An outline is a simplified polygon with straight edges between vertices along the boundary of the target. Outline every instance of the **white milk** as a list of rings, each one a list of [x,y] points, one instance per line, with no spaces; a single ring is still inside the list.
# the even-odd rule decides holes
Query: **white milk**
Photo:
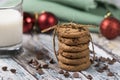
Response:
[[[21,13],[16,10],[10,9],[6,9],[2,10],[1,8],[0,13],[0,47],[10,46],[14,45],[13,46],[21,42],[22,42],[22,33],[23,19]]]

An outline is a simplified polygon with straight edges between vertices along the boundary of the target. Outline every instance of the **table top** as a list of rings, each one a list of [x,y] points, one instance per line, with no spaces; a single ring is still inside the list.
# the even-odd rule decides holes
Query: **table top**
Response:
[[[32,35],[23,35],[23,46],[24,52],[21,53],[21,54],[8,58],[0,58],[0,80],[120,80],[120,49],[119,51],[120,46],[119,43],[120,37],[117,38],[113,40],[107,40],[106,38],[102,37],[97,34],[93,33],[91,33],[91,35],[93,39],[95,52],[97,57],[100,59],[100,57],[107,59],[109,58],[111,60],[115,59],[116,60],[115,62],[110,64],[110,63],[103,61],[100,62],[100,65],[103,66],[107,65],[109,69],[107,71],[106,69],[102,72],[98,71],[98,68],[100,67],[96,67],[94,66],[98,63],[97,62],[96,60],[88,69],[83,71],[77,72],[78,75],[79,73],[79,78],[75,78],[74,73],[76,72],[69,72],[69,77],[65,77],[64,74],[60,74],[59,71],[62,69],[60,69],[54,54],[52,41],[53,36],[51,35],[42,34],[36,35],[30,36]],[[43,67],[39,69],[38,68],[36,65],[36,63],[31,63],[31,59],[33,61],[37,61],[37,63],[42,65],[42,66],[46,64],[49,66],[47,67]],[[16,71],[15,73],[11,71],[11,69],[15,69]],[[91,42],[89,47],[92,52]],[[3,67],[7,66],[7,70],[4,70]],[[109,72],[113,73],[113,75],[108,74]],[[54,62],[54,63],[52,62],[51,64],[51,58]],[[91,79],[88,78],[88,76],[91,76]],[[58,49],[58,46],[56,46],[56,49]],[[93,56],[91,52],[90,54],[92,56]],[[57,41],[56,39],[56,43],[57,45]]]

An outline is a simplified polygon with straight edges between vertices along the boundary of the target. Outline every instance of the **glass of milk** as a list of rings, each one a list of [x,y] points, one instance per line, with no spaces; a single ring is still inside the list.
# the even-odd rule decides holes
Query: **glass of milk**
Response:
[[[22,8],[22,4],[23,0],[0,0],[0,56],[5,55],[5,56],[16,54],[20,52],[22,48],[22,34],[23,30],[22,32],[23,28],[22,30],[23,26],[23,21]]]

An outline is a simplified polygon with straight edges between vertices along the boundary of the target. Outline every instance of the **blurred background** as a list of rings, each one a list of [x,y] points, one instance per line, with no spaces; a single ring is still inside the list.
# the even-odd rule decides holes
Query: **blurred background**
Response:
[[[104,16],[108,13],[106,12],[110,12],[114,18],[118,19],[119,21],[120,19],[120,0],[24,0],[23,4],[23,8],[24,12],[32,13],[33,14],[37,13],[42,14],[40,13],[44,11],[46,12],[50,12],[58,18],[58,22],[60,23],[65,22],[73,22],[83,24],[88,24],[97,25],[98,27],[98,28],[90,28],[90,31],[93,32],[99,32],[99,28],[99,26],[101,22],[104,18]]]

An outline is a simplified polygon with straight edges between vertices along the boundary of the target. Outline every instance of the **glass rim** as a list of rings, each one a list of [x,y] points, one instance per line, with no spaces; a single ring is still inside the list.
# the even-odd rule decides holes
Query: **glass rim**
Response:
[[[16,7],[22,4],[23,2],[23,0],[20,0],[20,2],[13,6],[4,7],[0,7],[0,10],[5,9],[11,9]]]

